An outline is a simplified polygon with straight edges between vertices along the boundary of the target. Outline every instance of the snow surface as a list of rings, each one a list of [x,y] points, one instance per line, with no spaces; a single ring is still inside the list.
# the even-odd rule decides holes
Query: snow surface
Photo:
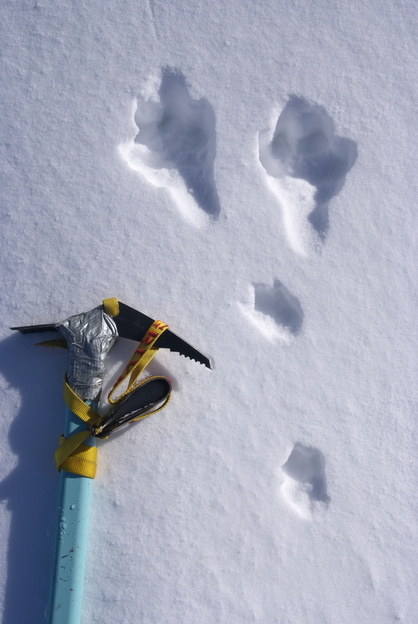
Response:
[[[43,623],[52,565],[58,480],[52,460],[63,421],[62,379],[66,360],[65,352],[33,348],[39,337],[11,334],[9,326],[58,321],[97,305],[110,295],[170,324],[173,330],[214,359],[214,371],[162,350],[151,368],[174,379],[175,396],[166,410],[101,444],[99,470],[94,487],[83,623],[282,624],[418,623],[417,438],[417,270],[417,17],[415,1],[309,0],[196,2],[151,0],[90,1],[8,0],[2,3],[2,110],[0,382],[2,413],[0,506],[2,623]],[[109,374],[117,374],[133,347],[120,342],[109,356]]]

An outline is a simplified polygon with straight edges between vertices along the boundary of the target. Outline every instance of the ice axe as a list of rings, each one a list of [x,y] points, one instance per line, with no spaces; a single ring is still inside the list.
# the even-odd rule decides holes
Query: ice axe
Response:
[[[137,380],[159,348],[166,348],[212,368],[209,359],[171,331],[165,323],[153,319],[113,298],[104,300],[100,306],[57,323],[10,328],[24,333],[57,331],[63,338],[42,343],[47,346],[63,346],[69,349],[64,393],[67,406],[64,430],[60,446],[54,455],[60,474],[60,500],[55,562],[49,617],[49,624],[79,624],[81,619],[82,601],[92,484],[95,476],[97,455],[96,438],[106,438],[115,430],[151,415],[164,408],[171,396],[171,383],[166,377],[159,375]],[[118,337],[129,339],[138,343],[130,360],[107,397],[111,408],[104,414],[98,413],[107,356]]]

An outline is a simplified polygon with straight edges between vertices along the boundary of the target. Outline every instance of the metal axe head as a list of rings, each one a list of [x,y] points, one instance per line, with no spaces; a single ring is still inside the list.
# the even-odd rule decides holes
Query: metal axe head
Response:
[[[91,400],[96,398],[100,393],[104,371],[104,365],[107,354],[118,337],[126,338],[138,342],[142,340],[155,320],[141,312],[132,308],[116,299],[110,299],[91,311],[72,316],[63,321],[48,324],[14,327],[10,328],[25,333],[57,331],[63,335],[69,348],[69,361],[67,369],[67,376],[70,384],[77,393],[85,399]],[[165,348],[198,362],[211,369],[212,367],[210,359],[167,328],[157,339],[154,344],[154,348]]]
[[[117,302],[119,307],[117,315],[113,316],[113,320],[116,326],[118,336],[138,342],[142,339],[148,329],[156,320],[121,302]],[[212,365],[210,359],[184,340],[175,334],[170,330],[166,330],[156,341],[157,348],[167,348],[172,351],[191,359],[204,365],[212,370]],[[16,330],[22,333],[26,333],[58,331],[63,322],[54,323],[11,327],[10,330]],[[103,305],[94,310],[104,309]]]

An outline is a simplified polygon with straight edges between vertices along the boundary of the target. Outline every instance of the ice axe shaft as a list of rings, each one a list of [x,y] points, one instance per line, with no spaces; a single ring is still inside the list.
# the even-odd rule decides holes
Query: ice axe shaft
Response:
[[[62,470],[60,474],[58,524],[51,595],[49,613],[49,624],[79,624],[81,620],[86,561],[87,555],[89,524],[93,479],[81,476]],[[80,428],[80,420],[67,408],[65,419],[65,427],[64,434],[66,438]],[[95,437],[89,437],[86,443],[91,446],[95,446],[96,442]],[[81,425],[84,429],[87,425]]]

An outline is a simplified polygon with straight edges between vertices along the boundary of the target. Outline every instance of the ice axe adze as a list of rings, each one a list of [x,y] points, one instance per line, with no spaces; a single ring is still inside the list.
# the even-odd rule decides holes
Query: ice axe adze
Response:
[[[67,405],[64,433],[55,457],[60,474],[60,494],[59,521],[52,595],[49,618],[49,624],[80,624],[82,601],[92,484],[96,469],[96,438],[108,437],[110,433],[121,426],[137,421],[157,412],[166,405],[171,395],[171,383],[165,376],[152,376],[138,382],[139,376],[159,348],[167,348],[211,368],[210,360],[189,344],[170,331],[165,323],[153,319],[113,298],[90,311],[75,315],[59,323],[10,328],[24,333],[58,331],[64,339],[41,343],[50,346],[64,346],[68,348],[68,361],[65,382],[65,398]],[[105,415],[98,412],[107,355],[118,337],[127,338],[139,343],[131,359],[107,397],[111,407]]]

